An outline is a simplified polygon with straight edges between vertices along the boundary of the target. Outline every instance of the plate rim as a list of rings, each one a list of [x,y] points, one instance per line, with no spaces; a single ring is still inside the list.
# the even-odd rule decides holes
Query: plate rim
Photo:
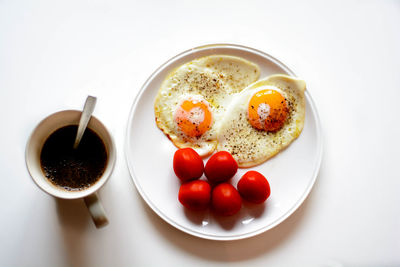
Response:
[[[222,47],[227,48],[242,50],[260,55],[267,58],[274,63],[286,71],[292,76],[298,77],[292,70],[279,60],[267,53],[257,49],[243,45],[228,43],[213,43],[194,47],[181,52],[170,58],[153,71],[153,72],[144,82],[134,99],[127,121],[124,147],[126,164],[127,164],[130,177],[140,195],[149,207],[162,219],[177,229],[190,235],[209,240],[224,241],[238,240],[252,237],[268,231],[281,223],[293,214],[298,209],[308,196],[315,183],[318,176],[321,165],[323,152],[323,140],[321,124],[315,103],[309,92],[308,87],[305,93],[306,99],[311,108],[311,111],[315,119],[315,124],[317,140],[317,153],[316,161],[310,182],[300,198],[289,210],[272,223],[266,226],[248,233],[228,236],[219,236],[200,233],[187,228],[173,221],[164,214],[157,208],[143,191],[137,180],[134,170],[129,161],[129,153],[130,141],[129,137],[130,133],[130,123],[135,113],[139,101],[149,84],[165,66],[172,62],[176,59],[188,54],[199,52],[203,50]]]

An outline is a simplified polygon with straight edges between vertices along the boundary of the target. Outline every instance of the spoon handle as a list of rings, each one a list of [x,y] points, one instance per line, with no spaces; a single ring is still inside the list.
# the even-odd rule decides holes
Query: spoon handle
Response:
[[[80,119],[77,133],[73,148],[76,149],[78,146],[80,142],[86,128],[93,112],[96,102],[97,98],[92,96],[88,96],[85,103]]]

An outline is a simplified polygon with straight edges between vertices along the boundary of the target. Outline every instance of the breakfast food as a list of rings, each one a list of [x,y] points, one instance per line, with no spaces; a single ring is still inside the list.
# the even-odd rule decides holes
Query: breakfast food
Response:
[[[237,173],[238,166],[235,160],[229,152],[224,151],[220,151],[212,155],[207,162],[205,168],[205,175],[211,183],[217,183],[226,181],[233,177]]]
[[[237,162],[239,167],[249,167],[257,165],[267,160],[289,145],[294,140],[299,136],[304,126],[305,114],[305,99],[304,92],[306,88],[304,81],[284,75],[273,75],[258,81],[250,85],[235,97],[228,108],[222,121],[217,131],[218,151],[226,151],[230,152]]]
[[[232,154],[239,167],[251,167],[264,162],[285,148],[299,136],[304,126],[305,114],[305,81],[284,75],[273,75],[257,81],[260,73],[258,66],[253,63],[238,57],[223,55],[212,55],[193,60],[178,67],[169,74],[160,87],[154,105],[156,124],[178,148],[191,147],[202,157],[208,156],[215,151],[227,151]]]
[[[211,195],[211,187],[206,181],[200,180],[196,180],[185,183],[181,185],[179,190],[178,197],[179,202],[185,207],[191,210],[198,211],[204,210],[208,208],[210,203]]]
[[[237,163],[229,152],[222,151],[215,154],[209,159],[204,170],[209,182],[202,180],[197,180],[203,175],[203,163],[199,155],[192,148],[178,149],[174,155],[174,170],[179,179],[183,182],[179,188],[178,199],[181,204],[186,208],[193,211],[203,211],[210,207],[216,214],[224,216],[231,216],[237,213],[241,209],[242,203],[242,198],[247,201],[257,204],[265,202],[270,195],[271,190],[267,179],[260,173],[256,171],[249,171],[242,176],[237,185],[237,190],[233,185],[226,182],[236,174],[237,168]],[[198,177],[193,180],[187,179],[187,177]],[[195,169],[195,175],[191,173],[191,169]],[[177,172],[177,168],[182,170]],[[198,159],[202,162],[199,164]]]
[[[176,151],[174,155],[173,162],[173,168],[176,175],[181,181],[187,181],[196,179],[200,178],[203,174],[204,168],[204,164],[202,159],[197,152],[190,148],[184,148]]]
[[[256,171],[248,171],[242,176],[237,185],[237,188],[242,198],[248,201],[256,204],[260,204],[266,201],[266,200],[270,195],[271,191],[270,186],[266,178],[260,173]]]
[[[221,183],[212,190],[211,203],[213,209],[218,215],[227,216],[231,216],[237,213],[241,208],[242,204],[242,200],[240,195],[236,189],[231,184],[225,183]]]
[[[227,107],[235,95],[259,78],[260,72],[258,66],[244,59],[238,57],[223,55],[213,55],[196,59],[180,66],[171,72],[166,78],[162,84],[155,99],[154,108],[156,124],[178,148],[191,147],[202,156],[206,156],[212,153],[215,149],[217,145],[217,134],[216,130],[224,115]]]
[[[223,55],[213,55],[192,60],[174,69],[163,82],[157,94],[154,105],[155,120],[158,127],[172,142],[178,149],[174,156],[173,166],[175,174],[181,181],[178,197],[180,204],[191,210],[204,210],[210,207],[217,215],[232,216],[240,211],[242,204],[242,199],[259,205],[269,198],[271,192],[269,183],[261,173],[250,171],[243,175],[235,187],[228,182],[237,172],[238,167],[251,167],[264,162],[284,149],[298,137],[303,130],[305,117],[305,81],[285,75],[274,75],[258,80],[260,73],[258,66],[253,63],[241,58]],[[211,154],[216,150],[204,166],[202,158]],[[208,180],[201,179],[203,172]]]

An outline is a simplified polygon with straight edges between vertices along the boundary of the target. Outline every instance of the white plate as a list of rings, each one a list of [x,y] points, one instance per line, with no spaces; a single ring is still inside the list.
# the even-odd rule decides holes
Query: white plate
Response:
[[[321,161],[322,147],[320,124],[316,109],[308,91],[306,91],[306,118],[303,132],[289,147],[270,160],[252,169],[256,170],[264,174],[270,182],[271,190],[271,197],[263,205],[252,205],[244,204],[240,212],[232,217],[218,217],[209,211],[201,212],[191,212],[183,208],[177,200],[180,183],[173,172],[172,161],[176,148],[156,126],[153,107],[155,97],[163,80],[169,72],[179,65],[199,57],[214,54],[224,54],[242,57],[259,65],[261,70],[261,78],[274,74],[281,73],[296,76],[293,72],[283,64],[269,55],[251,48],[228,44],[218,44],[199,47],[186,51],[176,56],[165,63],[154,72],[144,84],[134,102],[131,111],[128,122],[126,141],[126,156],[129,169],[133,181],[142,197],[153,210],[163,219],[175,227],[187,233],[198,237],[215,240],[234,240],[250,237],[266,231],[279,224],[295,211],[308,195],[316,179]],[[237,174],[232,178],[232,184],[236,186],[238,179],[249,169],[239,169]]]

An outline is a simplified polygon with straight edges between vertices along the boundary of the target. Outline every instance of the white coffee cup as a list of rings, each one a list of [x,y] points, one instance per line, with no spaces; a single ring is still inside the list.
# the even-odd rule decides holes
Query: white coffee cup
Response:
[[[103,227],[109,223],[100,201],[96,193],[106,182],[109,178],[115,165],[116,155],[115,145],[111,136],[104,125],[96,118],[92,115],[87,127],[94,131],[104,142],[107,154],[107,160],[104,172],[97,182],[90,187],[77,191],[68,191],[50,182],[43,172],[40,161],[41,150],[48,137],[56,130],[68,125],[78,125],[81,114],[81,111],[75,110],[65,110],[53,114],[42,120],[34,130],[28,140],[25,157],[28,170],[34,182],[45,192],[55,197],[65,199],[76,199],[83,198],[88,208],[94,222],[97,228]]]

